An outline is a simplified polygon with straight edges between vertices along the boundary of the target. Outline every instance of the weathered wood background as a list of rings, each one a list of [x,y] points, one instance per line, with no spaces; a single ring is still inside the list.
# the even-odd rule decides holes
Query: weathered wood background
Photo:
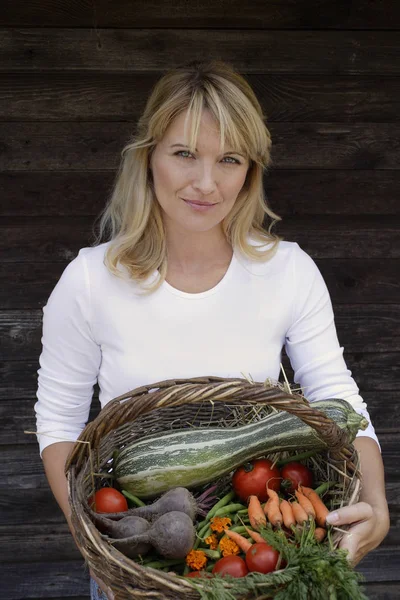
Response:
[[[36,427],[33,416],[41,332],[41,309],[67,263],[74,258],[80,248],[92,244],[92,225],[108,194],[122,148],[153,84],[162,72],[184,60],[213,56],[230,61],[249,78],[267,114],[273,141],[274,167],[265,182],[270,204],[284,219],[277,230],[288,239],[298,241],[316,260],[328,284],[334,305],[339,338],[348,364],[369,406],[383,449],[392,527],[384,544],[365,559],[359,568],[367,577],[369,598],[393,600],[400,598],[400,405],[398,398],[400,351],[399,324],[400,292],[399,274],[400,260],[400,59],[400,5],[395,1],[330,0],[289,2],[283,1],[204,0],[197,2],[154,0],[33,1],[3,0],[0,13],[0,159],[1,163],[0,284],[1,371],[0,394],[0,529],[1,597],[7,600],[88,599],[88,576],[45,479],[35,437],[23,433]]]

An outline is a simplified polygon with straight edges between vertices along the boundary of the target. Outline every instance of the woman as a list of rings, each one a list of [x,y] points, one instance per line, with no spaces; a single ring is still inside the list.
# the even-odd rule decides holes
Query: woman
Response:
[[[233,377],[248,373],[256,380],[278,379],[282,346],[286,347],[297,381],[310,401],[331,397],[344,398],[369,419],[368,411],[345,364],[336,333],[328,290],[313,260],[294,242],[286,242],[270,232],[272,224],[280,218],[267,206],[263,191],[263,173],[270,164],[271,138],[259,103],[247,82],[227,64],[216,62],[193,64],[168,72],[156,85],[139,120],[136,136],[123,150],[123,158],[114,189],[100,223],[100,235],[96,246],[82,249],[76,259],[68,265],[45,306],[36,409],[38,432],[48,432],[38,435],[40,451],[51,488],[71,527],[64,466],[68,453],[87,421],[94,383],[99,382],[101,406],[113,398],[143,384],[165,379],[213,375]],[[384,539],[389,523],[380,448],[372,424],[354,440],[360,455],[364,484],[360,501],[330,514],[330,523],[352,525],[340,544],[355,565]],[[96,599],[97,589],[92,581],[92,597]],[[267,218],[271,223],[268,231],[263,227]],[[100,243],[106,234],[109,241]]]

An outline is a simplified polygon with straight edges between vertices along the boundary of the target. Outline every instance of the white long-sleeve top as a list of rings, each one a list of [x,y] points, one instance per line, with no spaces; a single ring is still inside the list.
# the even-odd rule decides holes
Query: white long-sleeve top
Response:
[[[95,382],[99,384],[99,399],[102,407],[114,398],[139,386],[167,379],[203,376],[240,377],[251,375],[254,381],[279,380],[281,352],[284,346],[294,371],[294,379],[302,388],[308,401],[335,397],[345,399],[370,421],[366,406],[343,358],[343,348],[339,346],[330,296],[322,276],[314,261],[294,242],[281,241],[274,258],[261,263],[250,260],[235,250],[226,274],[216,286],[202,293],[185,293],[164,282],[156,292],[146,296],[141,294],[139,285],[125,275],[124,280],[112,275],[104,264],[104,255],[109,243],[81,249],[77,257],[67,266],[43,309],[43,347],[39,361],[37,399],[35,406],[40,455],[46,446],[61,440],[75,441],[87,422]],[[360,435],[372,437],[379,443],[371,423]]]

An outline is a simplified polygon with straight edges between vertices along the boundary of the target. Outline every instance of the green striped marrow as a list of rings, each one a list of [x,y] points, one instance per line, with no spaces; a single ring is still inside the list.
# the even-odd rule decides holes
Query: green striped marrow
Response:
[[[115,477],[122,488],[140,498],[151,498],[177,486],[192,488],[217,479],[251,459],[256,458],[275,451],[307,449],[323,450],[327,446],[314,429],[304,423],[300,418],[285,411],[278,411],[270,414],[260,421],[233,428],[195,428],[160,432],[152,436],[136,441],[123,449],[116,458],[114,469]],[[322,411],[348,433],[348,442],[353,441],[359,429],[365,429],[368,424],[367,420],[356,412],[347,401],[339,398],[312,402],[312,406]]]

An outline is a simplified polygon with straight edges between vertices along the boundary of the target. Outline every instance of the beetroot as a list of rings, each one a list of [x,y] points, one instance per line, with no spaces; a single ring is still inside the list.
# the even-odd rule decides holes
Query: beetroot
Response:
[[[184,558],[193,547],[195,539],[195,530],[191,518],[185,513],[177,511],[171,511],[161,516],[144,532],[129,537],[114,541],[113,545],[128,556],[132,556],[132,552],[135,552],[139,544],[151,544],[157,551],[161,555],[166,558],[175,559],[179,559]]]

